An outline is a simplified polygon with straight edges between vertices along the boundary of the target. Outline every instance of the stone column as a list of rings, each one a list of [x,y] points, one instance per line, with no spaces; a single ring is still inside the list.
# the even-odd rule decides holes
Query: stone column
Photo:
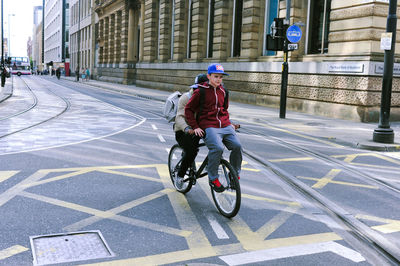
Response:
[[[188,17],[187,6],[186,4],[187,0],[175,0],[175,16],[174,41],[172,49],[174,49],[173,60],[182,62],[186,58],[187,36],[187,22]]]
[[[193,0],[192,21],[192,25],[191,58],[197,60],[206,57],[206,52],[207,30],[207,14],[208,0]]]
[[[133,64],[137,62],[138,60],[138,51],[137,53],[139,37],[138,34],[138,25],[141,5],[140,1],[131,1],[128,5],[129,10],[128,25],[128,49],[127,58],[128,64]]]
[[[139,61],[143,61],[144,57],[144,31],[145,13],[145,5],[143,1],[142,1],[140,9],[141,14],[140,17],[141,21],[140,22],[140,34],[141,32],[140,41],[140,45],[139,49],[140,49],[139,57]]]
[[[244,1],[243,5],[242,20],[241,50],[240,57],[248,58],[254,59],[258,57],[261,52],[259,52],[259,27],[262,20],[260,18],[260,0],[253,0],[251,1]]]
[[[145,7],[145,17],[141,20],[144,25],[143,30],[143,60],[148,62],[152,62],[157,60],[159,44],[158,37],[158,26],[159,24],[158,19],[159,5],[162,5],[156,0],[151,0],[146,2]]]
[[[109,22],[110,18],[108,17],[107,16],[104,20],[104,33],[103,58],[103,67],[106,67],[107,62],[108,64],[109,54],[109,48],[108,44],[109,36]]]
[[[109,67],[114,67],[114,52],[115,46],[114,48],[115,42],[115,37],[116,39],[115,30],[115,14],[111,14],[110,18],[109,27],[109,36],[108,40],[109,52],[109,56],[108,61]]]
[[[226,7],[230,5],[228,0],[215,0],[215,9],[214,26],[213,49],[213,58],[220,60],[225,60],[229,56],[228,52],[231,50],[226,48],[231,44],[230,40],[228,43],[228,38],[231,34],[229,31],[229,13],[230,9]]]
[[[159,61],[166,62],[170,59],[171,51],[171,26],[172,16],[171,12],[172,6],[172,2],[169,0],[160,0],[160,18],[159,35],[160,33],[159,40],[159,53],[158,57]]]
[[[114,59],[115,67],[117,67],[118,69],[120,62],[121,64],[121,21],[122,13],[121,11],[117,11],[115,15],[115,34],[116,38],[114,55]]]
[[[121,58],[121,62],[120,67],[125,68],[127,68],[127,62],[128,42],[128,14],[127,9],[123,9],[121,13]]]
[[[99,36],[99,59],[98,57],[99,62],[98,62],[100,67],[102,67],[104,62],[104,19],[101,19],[98,24]]]

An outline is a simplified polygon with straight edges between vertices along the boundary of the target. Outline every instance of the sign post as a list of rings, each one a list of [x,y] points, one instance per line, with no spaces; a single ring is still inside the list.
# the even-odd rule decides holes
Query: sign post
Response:
[[[287,6],[286,19],[284,22],[284,27],[285,31],[284,38],[284,48],[283,46],[284,55],[282,67],[281,89],[280,100],[280,111],[279,118],[286,118],[286,104],[287,96],[288,74],[289,69],[288,60],[288,52],[297,49],[298,47],[297,43],[299,42],[302,36],[301,29],[297,25],[293,25],[287,28],[287,25],[289,25],[290,17],[290,11],[291,1],[287,0],[286,3]]]
[[[397,4],[397,0],[389,0],[389,12],[387,20],[386,34],[382,35],[381,46],[385,51],[384,56],[384,67],[382,87],[380,112],[379,123],[378,128],[375,129],[373,133],[373,141],[383,143],[394,143],[394,131],[390,127],[389,119],[390,115],[391,97],[393,74],[394,58],[396,39],[397,16],[396,15]]]

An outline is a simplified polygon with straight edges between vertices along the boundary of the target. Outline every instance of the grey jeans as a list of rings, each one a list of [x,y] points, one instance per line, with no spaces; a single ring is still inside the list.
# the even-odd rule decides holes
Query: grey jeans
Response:
[[[218,172],[218,168],[224,149],[224,145],[231,151],[230,158],[230,162],[233,167],[236,171],[238,175],[240,174],[242,161],[242,150],[240,142],[233,127],[230,125],[224,128],[208,128],[205,130],[206,134],[204,141],[209,150],[208,155],[208,159],[209,159],[207,168],[209,179],[212,181],[219,177]]]

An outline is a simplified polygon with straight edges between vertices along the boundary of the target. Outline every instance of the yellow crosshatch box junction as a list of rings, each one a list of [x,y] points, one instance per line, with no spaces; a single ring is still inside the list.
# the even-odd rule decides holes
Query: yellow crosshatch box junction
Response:
[[[329,230],[309,234],[275,238],[270,238],[270,236],[303,208],[298,202],[269,198],[245,193],[241,194],[244,202],[250,201],[269,204],[268,207],[278,210],[276,214],[272,216],[262,225],[257,228],[249,225],[248,217],[239,215],[231,220],[226,220],[227,227],[230,230],[226,237],[231,238],[229,244],[217,244],[208,237],[191,208],[190,203],[184,195],[175,191],[171,185],[167,164],[150,164],[148,165],[105,166],[73,168],[47,169],[39,170],[15,186],[0,195],[0,210],[3,205],[17,196],[87,214],[89,216],[72,224],[65,225],[63,230],[67,232],[76,232],[105,219],[122,223],[128,225],[179,237],[186,243],[188,249],[125,259],[118,259],[118,255],[111,261],[100,263],[105,265],[134,264],[160,264],[181,262],[189,260],[218,256],[223,260],[228,261],[236,258],[236,254],[266,250],[290,248],[297,245],[316,245],[327,242],[335,246],[340,244],[334,242],[342,239],[339,235]],[[150,194],[136,198],[110,209],[103,210],[39,194],[27,191],[32,188],[56,182],[61,182],[71,179],[83,177],[89,173],[104,173],[114,179],[124,177],[139,181],[161,184],[163,188]],[[179,226],[162,225],[156,222],[147,221],[122,215],[123,212],[164,196],[167,196],[178,222]],[[400,221],[359,214],[357,219],[379,223],[371,228],[384,233],[400,232]],[[0,261],[12,256],[30,250],[26,247],[15,245],[0,251]],[[0,182],[6,180],[20,171],[2,171],[0,175]],[[333,168],[324,184],[335,183],[332,179],[339,172]],[[255,173],[260,172],[245,163],[243,170]],[[209,188],[207,182],[199,182],[200,189],[206,192]],[[352,259],[363,261],[362,257],[356,252]]]

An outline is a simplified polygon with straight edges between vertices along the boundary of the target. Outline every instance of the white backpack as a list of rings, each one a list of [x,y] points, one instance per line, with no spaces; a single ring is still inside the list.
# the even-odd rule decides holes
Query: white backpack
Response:
[[[170,95],[169,96],[166,101],[164,106],[163,115],[169,123],[175,121],[176,113],[177,115],[178,103],[179,99],[181,96],[183,94],[178,91],[176,91]]]

